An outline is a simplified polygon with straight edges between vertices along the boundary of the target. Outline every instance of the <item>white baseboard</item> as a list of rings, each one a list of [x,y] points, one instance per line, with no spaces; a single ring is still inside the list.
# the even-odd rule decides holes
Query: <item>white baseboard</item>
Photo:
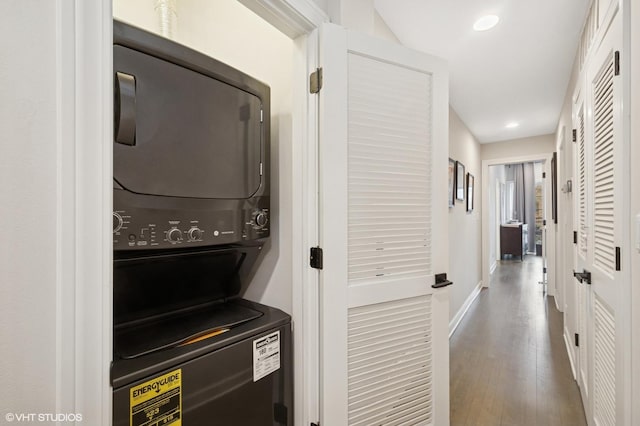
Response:
[[[450,322],[449,327],[449,339],[451,337],[460,323],[462,319],[468,310],[480,293],[483,287],[482,281],[480,281],[470,294],[456,314]]]
[[[563,335],[567,351],[574,380],[577,380],[577,373],[574,360],[574,352],[572,349],[572,345],[571,340],[568,334],[568,331],[565,327],[564,330]]]
[[[490,275],[494,273],[497,267],[497,260],[494,260],[490,268]]]
[[[559,299],[554,296],[556,295],[553,295],[556,308],[559,312],[563,313],[564,311],[559,304],[558,300]]]

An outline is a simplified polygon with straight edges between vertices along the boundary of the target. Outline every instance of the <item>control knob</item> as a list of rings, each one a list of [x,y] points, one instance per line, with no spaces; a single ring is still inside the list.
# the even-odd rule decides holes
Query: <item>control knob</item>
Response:
[[[198,241],[202,239],[202,237],[203,231],[197,227],[191,227],[193,228],[189,229],[188,234],[189,241]]]
[[[121,216],[117,212],[113,212],[113,233],[117,232],[122,228],[123,224],[123,220]]]
[[[176,228],[173,228],[168,231],[167,232],[167,240],[172,243],[176,243],[182,240],[182,231]]]
[[[267,213],[263,210],[259,210],[261,211],[257,211],[255,215],[254,220],[255,225],[259,228],[263,228],[267,223],[268,221],[268,217]]]

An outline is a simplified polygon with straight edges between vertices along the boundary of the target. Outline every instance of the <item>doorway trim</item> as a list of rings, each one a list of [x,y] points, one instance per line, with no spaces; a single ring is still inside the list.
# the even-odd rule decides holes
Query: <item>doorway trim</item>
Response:
[[[545,183],[545,205],[550,207],[545,212],[547,223],[547,239],[545,248],[547,261],[547,275],[548,279],[547,292],[549,296],[554,296],[556,291],[556,279],[555,275],[556,267],[555,260],[556,230],[548,212],[551,207],[551,199],[552,195],[551,190],[551,162],[553,153],[540,153],[531,155],[490,159],[482,160],[482,188],[487,189],[482,191],[482,272],[484,287],[489,288],[490,284],[491,267],[489,259],[490,241],[489,206],[489,192],[491,189],[489,186],[489,166],[515,164],[529,162],[543,162],[543,169],[548,178],[544,179]]]
[[[57,299],[56,348],[59,368],[56,374],[57,412],[80,413],[88,421],[110,424],[112,391],[109,377],[112,354],[112,178],[112,66],[112,1],[70,2],[56,0],[56,39],[58,120],[58,159],[60,191],[56,196],[58,208]],[[317,198],[315,168],[311,166],[317,163],[317,97],[310,95],[307,86],[308,70],[317,67],[317,28],[330,18],[311,0],[237,0],[294,40],[296,46],[293,121],[293,140],[300,142],[294,146],[293,158],[294,170],[293,219],[294,235],[293,242],[293,308],[295,351],[294,355],[296,396],[295,424],[308,424],[310,419],[317,419],[317,373],[313,362],[317,360],[317,320],[310,313],[318,302],[310,288],[317,289],[318,273],[308,267],[308,247],[317,244]]]
[[[57,157],[53,159],[58,167],[56,203],[56,320],[56,413],[81,413],[86,422],[97,424],[111,424],[111,398],[110,368],[112,356],[112,133],[113,126],[112,37],[112,5],[110,0],[87,2],[56,0],[55,32],[56,42],[56,129]]]
[[[318,96],[309,92],[309,76],[319,65],[319,41],[318,32],[323,23],[329,22],[329,16],[312,0],[237,0],[294,41],[295,46],[293,90],[292,145],[292,255],[292,312],[294,379],[294,424],[301,425],[317,422],[320,413],[319,342],[319,270],[309,267],[309,249],[319,245],[318,211],[318,113]]]

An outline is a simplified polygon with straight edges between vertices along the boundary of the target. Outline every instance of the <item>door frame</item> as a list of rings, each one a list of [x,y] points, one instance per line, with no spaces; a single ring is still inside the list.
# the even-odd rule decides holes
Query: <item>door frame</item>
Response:
[[[112,389],[109,378],[112,355],[112,178],[112,80],[112,0],[89,2],[56,0],[56,35],[58,126],[58,159],[60,190],[56,196],[58,215],[56,329],[58,368],[56,375],[58,412],[82,413],[85,420],[111,424]],[[305,424],[317,418],[317,307],[318,272],[308,268],[308,247],[317,244],[317,199],[315,167],[317,160],[317,100],[308,91],[308,73],[317,66],[317,28],[330,18],[311,0],[237,0],[294,40],[296,46],[294,91],[293,139],[300,141],[293,151],[294,178],[293,245],[294,260],[293,281],[293,304],[294,340],[301,343],[294,346],[296,404],[295,424]]]
[[[309,76],[319,65],[319,27],[330,18],[311,0],[237,0],[293,40],[295,45],[293,95],[292,138],[293,142],[292,163],[292,203],[293,207],[292,216],[293,235],[292,244],[292,310],[294,381],[294,424],[301,425],[318,421],[320,412],[319,395],[319,350],[319,270],[309,267],[309,249],[319,244],[318,214],[318,96],[309,92]]]
[[[57,157],[53,160],[58,168],[56,203],[57,217],[56,270],[56,411],[60,413],[81,413],[84,419],[90,422],[111,423],[111,402],[110,367],[112,356],[112,149],[113,110],[112,65],[112,17],[111,0],[91,2],[56,0],[55,32],[56,42],[56,92],[57,116],[56,123]]]
[[[546,247],[543,248],[546,254],[547,262],[547,275],[548,281],[547,294],[551,296],[555,296],[556,290],[556,261],[555,263],[556,230],[554,226],[549,226],[551,219],[550,210],[552,205],[551,176],[551,162],[553,153],[542,153],[523,156],[482,160],[482,187],[491,190],[489,183],[489,166],[503,165],[530,162],[544,162],[544,172],[546,173],[545,184],[545,197],[547,228]],[[490,284],[491,266],[489,258],[491,228],[488,208],[490,203],[489,191],[482,191],[482,265],[483,287],[490,288]],[[557,310],[562,311],[563,310],[556,303]]]

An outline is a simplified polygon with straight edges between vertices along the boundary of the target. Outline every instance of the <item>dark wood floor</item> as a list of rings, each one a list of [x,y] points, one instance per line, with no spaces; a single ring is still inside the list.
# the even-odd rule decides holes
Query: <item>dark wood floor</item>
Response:
[[[450,341],[451,373],[450,377],[451,425],[496,426],[516,426],[527,425],[550,426],[586,425],[578,386],[573,378],[562,334],[562,314],[556,309],[553,297],[543,297],[542,286],[538,282],[541,277],[541,259],[527,255],[524,261],[502,261],[492,277],[490,289],[484,289],[471,307]]]

